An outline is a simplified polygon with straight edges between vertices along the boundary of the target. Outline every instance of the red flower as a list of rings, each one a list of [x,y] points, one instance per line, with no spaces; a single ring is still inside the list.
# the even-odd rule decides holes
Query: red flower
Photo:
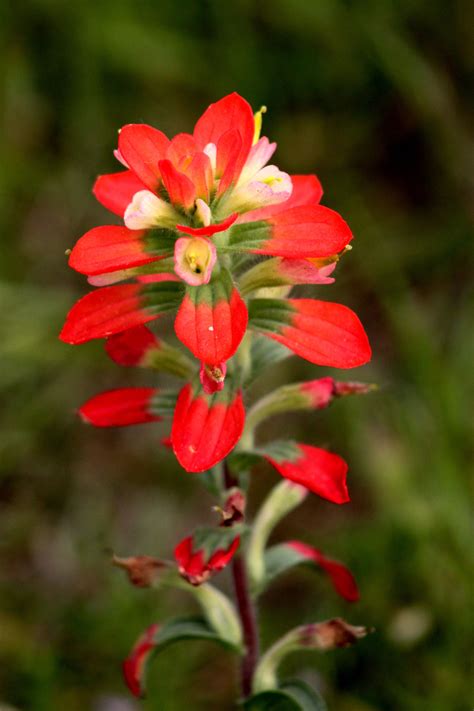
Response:
[[[351,230],[337,213],[318,204],[323,191],[316,176],[289,176],[268,163],[277,145],[260,136],[261,115],[256,122],[248,103],[234,92],[209,107],[196,124],[193,134],[180,133],[170,140],[160,131],[148,125],[129,124],[120,131],[117,156],[128,170],[98,177],[93,192],[101,203],[124,220],[124,226],[104,226],[90,230],[77,243],[70,255],[70,266],[89,277],[92,283],[103,288],[82,298],[70,312],[60,338],[74,344],[108,336],[145,323],[166,312],[178,310],[175,325],[177,336],[204,365],[216,366],[234,356],[247,328],[247,308],[224,264],[234,252],[256,254],[281,258],[279,269],[290,282],[328,283],[332,265],[311,265],[308,259],[334,259],[352,240]],[[287,319],[288,328],[271,335],[310,361],[320,344],[323,354],[312,361],[339,367],[354,367],[368,360],[370,353],[362,327],[350,310],[341,311],[344,307],[305,300],[298,305],[289,301],[294,317]],[[313,324],[306,325],[308,316],[319,321],[312,344],[300,348],[301,332],[312,332]],[[136,283],[114,286],[109,285],[131,277]],[[326,345],[327,323],[333,326]]]
[[[196,548],[195,541],[191,535],[182,540],[176,547],[174,553],[178,566],[180,574],[191,584],[196,586],[202,584],[225,567],[229,563],[239,546],[240,542],[240,537],[236,536],[226,548],[213,548],[212,543]]]
[[[356,602],[359,598],[359,591],[354,577],[348,568],[340,562],[327,557],[319,550],[309,545],[299,541],[289,541],[282,545],[289,547],[294,552],[301,556],[301,562],[306,562],[314,564],[323,570],[328,574],[337,593],[350,602]]]

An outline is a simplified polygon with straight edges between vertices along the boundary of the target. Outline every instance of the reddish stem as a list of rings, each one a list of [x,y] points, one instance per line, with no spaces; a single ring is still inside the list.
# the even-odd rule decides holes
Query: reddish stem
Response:
[[[248,577],[244,558],[240,555],[235,555],[232,564],[232,571],[236,602],[242,626],[245,650],[241,665],[241,686],[244,699],[251,694],[254,670],[259,656],[259,639],[256,610],[249,592]],[[227,489],[238,484],[237,480],[233,477],[225,462],[224,467],[224,482]]]
[[[259,643],[256,614],[255,608],[250,597],[246,568],[244,559],[238,554],[233,561],[232,570],[236,600],[239,613],[242,625],[245,647],[245,653],[241,665],[241,686],[244,697],[248,697],[251,693],[253,676],[259,653]]]

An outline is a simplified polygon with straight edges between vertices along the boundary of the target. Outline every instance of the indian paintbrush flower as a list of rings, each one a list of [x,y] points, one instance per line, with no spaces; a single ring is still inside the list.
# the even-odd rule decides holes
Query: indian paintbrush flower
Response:
[[[162,439],[186,471],[198,473],[218,499],[219,526],[198,529],[174,548],[175,565],[150,556],[114,557],[113,564],[124,569],[135,587],[157,587],[164,583],[192,591],[204,615],[148,627],[124,663],[125,680],[133,695],[143,695],[145,671],[153,654],[177,639],[205,639],[220,642],[242,656],[242,690],[245,697],[270,690],[278,695],[277,666],[290,650],[306,648],[325,650],[353,643],[365,634],[365,628],[350,626],[340,618],[297,628],[275,643],[258,663],[258,635],[250,597],[257,598],[277,576],[297,565],[307,564],[326,573],[339,596],[352,603],[360,597],[357,585],[348,567],[300,540],[267,545],[275,526],[311,492],[336,505],[348,503],[347,464],[337,453],[288,439],[260,444],[254,435],[258,425],[270,416],[289,412],[322,410],[342,395],[368,392],[373,386],[357,382],[342,382],[328,376],[282,386],[252,404],[246,416],[244,402],[257,375],[289,351],[316,365],[348,369],[366,364],[372,355],[367,336],[355,312],[341,304],[289,295],[295,284],[331,285],[340,257],[351,249],[352,231],[338,213],[320,204],[324,190],[315,175],[288,175],[272,161],[277,145],[261,134],[264,107],[255,113],[244,99],[234,92],[208,107],[191,132],[168,138],[163,132],[146,124],[128,124],[120,130],[115,156],[124,169],[97,178],[93,195],[122,222],[93,228],[80,238],[70,253],[69,266],[85,275],[95,289],[81,298],[69,312],[60,337],[71,345],[104,338],[107,355],[118,365],[164,371],[181,380],[180,387],[121,387],[95,395],[78,408],[82,420],[97,427],[113,427],[172,420],[170,436]],[[282,478],[258,510],[252,527],[246,522],[247,476],[257,461],[268,462]],[[174,333],[189,353],[164,341],[145,325],[169,313],[174,315]],[[206,582],[231,562],[239,615],[228,597]]]

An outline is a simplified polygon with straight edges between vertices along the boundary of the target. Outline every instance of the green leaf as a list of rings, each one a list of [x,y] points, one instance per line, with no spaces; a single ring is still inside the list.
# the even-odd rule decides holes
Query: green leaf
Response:
[[[214,641],[228,647],[232,646],[228,642],[217,634],[211,627],[204,618],[197,616],[173,619],[162,626],[155,637],[155,642],[157,646],[157,651],[161,651],[170,644],[181,640],[197,639]]]
[[[265,691],[257,694],[244,701],[243,708],[249,711],[327,711],[327,706],[319,693],[303,682],[298,680],[284,682],[279,689]]]
[[[272,489],[258,512],[253,524],[247,548],[247,563],[252,593],[255,595],[259,594],[266,584],[266,570],[265,551],[268,540],[273,530],[282,518],[303,502],[307,494],[307,490],[302,487],[295,486],[290,482],[284,479]]]
[[[208,470],[200,473],[196,475],[205,487],[212,495],[216,497],[220,497],[222,485],[222,474],[220,469],[217,465]]]
[[[265,578],[263,587],[265,587],[275,578],[293,567],[307,561],[299,552],[284,544],[278,544],[266,550],[264,557],[265,571]]]
[[[282,684],[281,686],[282,690],[292,698],[297,705],[297,708],[303,711],[327,711],[327,706],[324,700],[319,693],[303,681],[297,680],[292,680]]]
[[[265,370],[269,366],[275,364],[292,355],[288,349],[277,342],[269,339],[256,333],[252,341],[251,354],[252,366],[250,374],[245,384],[246,386],[250,383]]]
[[[233,645],[219,634],[201,617],[188,617],[184,618],[177,618],[166,623],[161,626],[153,625],[138,639],[125,663],[127,684],[134,695],[144,696],[146,688],[147,677],[149,672],[151,661],[169,645],[182,640],[204,640],[213,641],[229,648],[234,649]]]
[[[268,456],[269,457],[277,462],[288,461],[294,461],[301,457],[301,453],[298,448],[297,443],[291,440],[275,440],[260,446],[256,450],[256,452],[264,456]]]
[[[238,476],[246,472],[261,461],[262,457],[258,453],[247,451],[242,452],[233,452],[227,459],[227,463],[232,474]]]

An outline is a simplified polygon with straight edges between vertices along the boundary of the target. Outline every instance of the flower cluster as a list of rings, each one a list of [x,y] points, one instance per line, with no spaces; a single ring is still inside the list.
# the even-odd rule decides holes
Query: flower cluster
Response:
[[[171,419],[170,436],[166,438],[181,466],[188,472],[207,472],[219,480],[221,525],[186,537],[175,549],[176,567],[148,555],[113,559],[116,564],[126,569],[133,584],[144,587],[164,580],[193,588],[203,608],[205,622],[189,624],[181,636],[219,639],[245,655],[250,642],[229,601],[206,582],[234,558],[245,555],[252,589],[256,597],[276,575],[303,562],[327,573],[336,591],[348,601],[358,600],[358,588],[348,568],[307,544],[292,540],[265,550],[268,536],[279,519],[312,492],[337,505],[350,501],[346,484],[347,464],[340,456],[319,447],[288,440],[260,444],[255,441],[255,430],[265,418],[280,412],[323,409],[339,396],[367,392],[371,387],[358,382],[339,382],[329,377],[283,386],[245,409],[246,392],[261,370],[293,353],[317,365],[348,369],[368,363],[372,350],[356,313],[339,303],[290,296],[291,287],[301,284],[331,285],[338,260],[350,247],[352,232],[339,214],[320,204],[323,189],[316,175],[289,175],[270,162],[277,146],[261,134],[263,108],[254,114],[249,104],[235,92],[210,106],[199,119],[192,134],[182,133],[170,139],[157,129],[138,123],[121,128],[115,156],[125,169],[98,177],[93,193],[122,223],[93,228],[80,238],[70,253],[69,266],[86,276],[95,289],[79,300],[69,313],[60,336],[65,343],[76,344],[103,338],[107,354],[116,364],[165,371],[182,380],[180,388],[130,387],[107,391],[91,398],[78,410],[83,420],[98,427],[123,426]],[[266,500],[251,529],[245,521],[245,478],[256,461],[267,461],[283,479]],[[146,632],[125,664],[126,681],[133,693],[141,693],[143,661],[159,645],[180,637],[175,627],[153,626]],[[174,313],[174,331],[185,350],[164,341],[145,325],[167,313]],[[256,672],[256,690],[265,693],[266,668]],[[225,480],[215,467],[225,459]],[[248,678],[243,694],[251,693]]]

